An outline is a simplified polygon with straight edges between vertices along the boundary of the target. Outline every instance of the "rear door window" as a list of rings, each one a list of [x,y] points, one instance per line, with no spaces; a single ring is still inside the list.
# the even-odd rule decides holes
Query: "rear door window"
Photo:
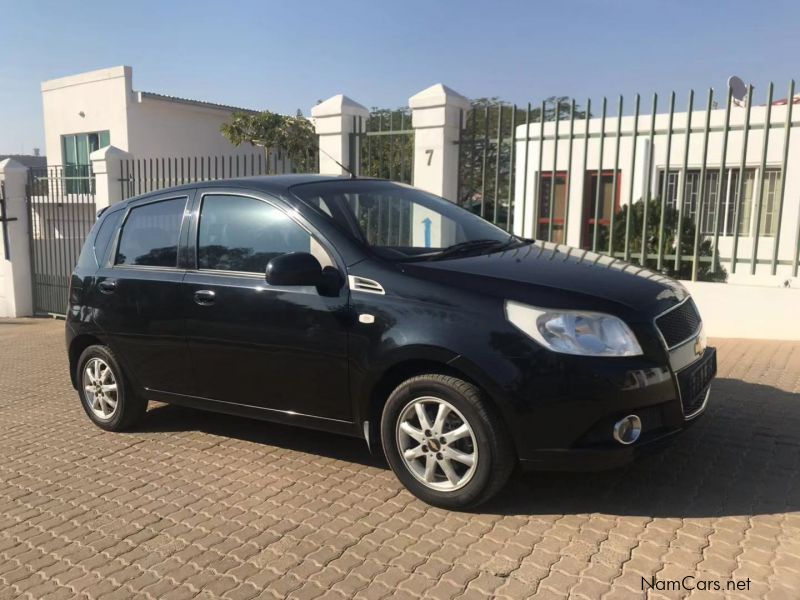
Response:
[[[177,253],[182,219],[186,203],[186,197],[154,202],[132,208],[123,226],[115,260],[115,265],[138,266],[177,267]]]

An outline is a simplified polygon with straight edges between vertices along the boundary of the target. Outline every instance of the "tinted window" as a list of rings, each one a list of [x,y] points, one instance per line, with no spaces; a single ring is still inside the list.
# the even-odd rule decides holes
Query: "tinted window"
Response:
[[[177,249],[181,224],[186,198],[181,198],[152,203],[132,209],[123,227],[115,264],[150,266],[173,267],[177,266]]]
[[[103,219],[94,241],[94,252],[98,265],[103,266],[107,253],[109,245],[112,240],[124,211],[118,210],[109,214]]]
[[[443,199],[411,187],[384,181],[362,180],[342,180],[292,186],[292,192],[305,202],[319,209],[343,228],[352,230],[351,222],[357,226],[357,234],[386,258],[399,258],[432,255],[451,245],[477,240],[509,242],[509,234],[486,220]]]
[[[199,268],[243,272],[264,273],[268,262],[274,257],[289,252],[310,252],[312,248],[312,236],[280,210],[260,200],[238,196],[206,195],[203,199],[200,216],[198,238],[198,256]]]

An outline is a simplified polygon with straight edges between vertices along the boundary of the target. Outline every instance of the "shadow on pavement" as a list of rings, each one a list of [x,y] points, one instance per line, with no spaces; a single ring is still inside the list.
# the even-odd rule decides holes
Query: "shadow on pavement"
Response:
[[[509,484],[495,499],[478,508],[476,512],[509,515],[596,513],[678,518],[768,514],[799,511],[800,505],[800,394],[789,393],[776,388],[732,379],[719,379],[715,384],[706,414],[659,454],[645,454],[626,468],[598,473],[515,473]],[[173,406],[160,406],[149,411],[143,430],[151,431],[175,431],[194,430],[270,445],[385,469],[385,461],[370,455],[363,440],[236,417],[202,412]]]
[[[154,408],[150,408],[139,430],[149,432],[190,431],[200,431],[205,433],[274,446],[305,453],[313,454],[373,467],[384,468],[386,464],[382,457],[375,457],[371,455],[364,440],[341,435],[230,415],[220,414],[172,405],[159,405]]]

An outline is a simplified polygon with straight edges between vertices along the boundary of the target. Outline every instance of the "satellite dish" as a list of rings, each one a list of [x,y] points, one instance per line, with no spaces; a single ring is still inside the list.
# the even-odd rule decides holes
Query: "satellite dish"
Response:
[[[747,94],[747,88],[742,79],[735,75],[728,78],[728,86],[731,91],[732,98],[739,103],[744,102]]]

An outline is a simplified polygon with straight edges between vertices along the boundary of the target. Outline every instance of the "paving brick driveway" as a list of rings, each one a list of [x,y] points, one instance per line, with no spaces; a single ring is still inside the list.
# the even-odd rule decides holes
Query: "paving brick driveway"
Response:
[[[714,581],[751,580],[750,589],[736,596],[716,591],[710,597],[799,598],[800,586],[800,344],[719,340],[720,372],[708,414],[665,453],[647,458],[624,470],[592,475],[560,474],[518,475],[501,496],[474,515],[433,509],[413,498],[358,440],[153,404],[141,429],[134,433],[112,435],[90,425],[67,378],[62,321],[0,322],[0,598],[111,598],[392,597],[407,598],[562,597],[588,598],[643,597],[641,577],[667,582],[688,575]],[[679,598],[688,594],[684,591],[650,592],[649,597]]]

